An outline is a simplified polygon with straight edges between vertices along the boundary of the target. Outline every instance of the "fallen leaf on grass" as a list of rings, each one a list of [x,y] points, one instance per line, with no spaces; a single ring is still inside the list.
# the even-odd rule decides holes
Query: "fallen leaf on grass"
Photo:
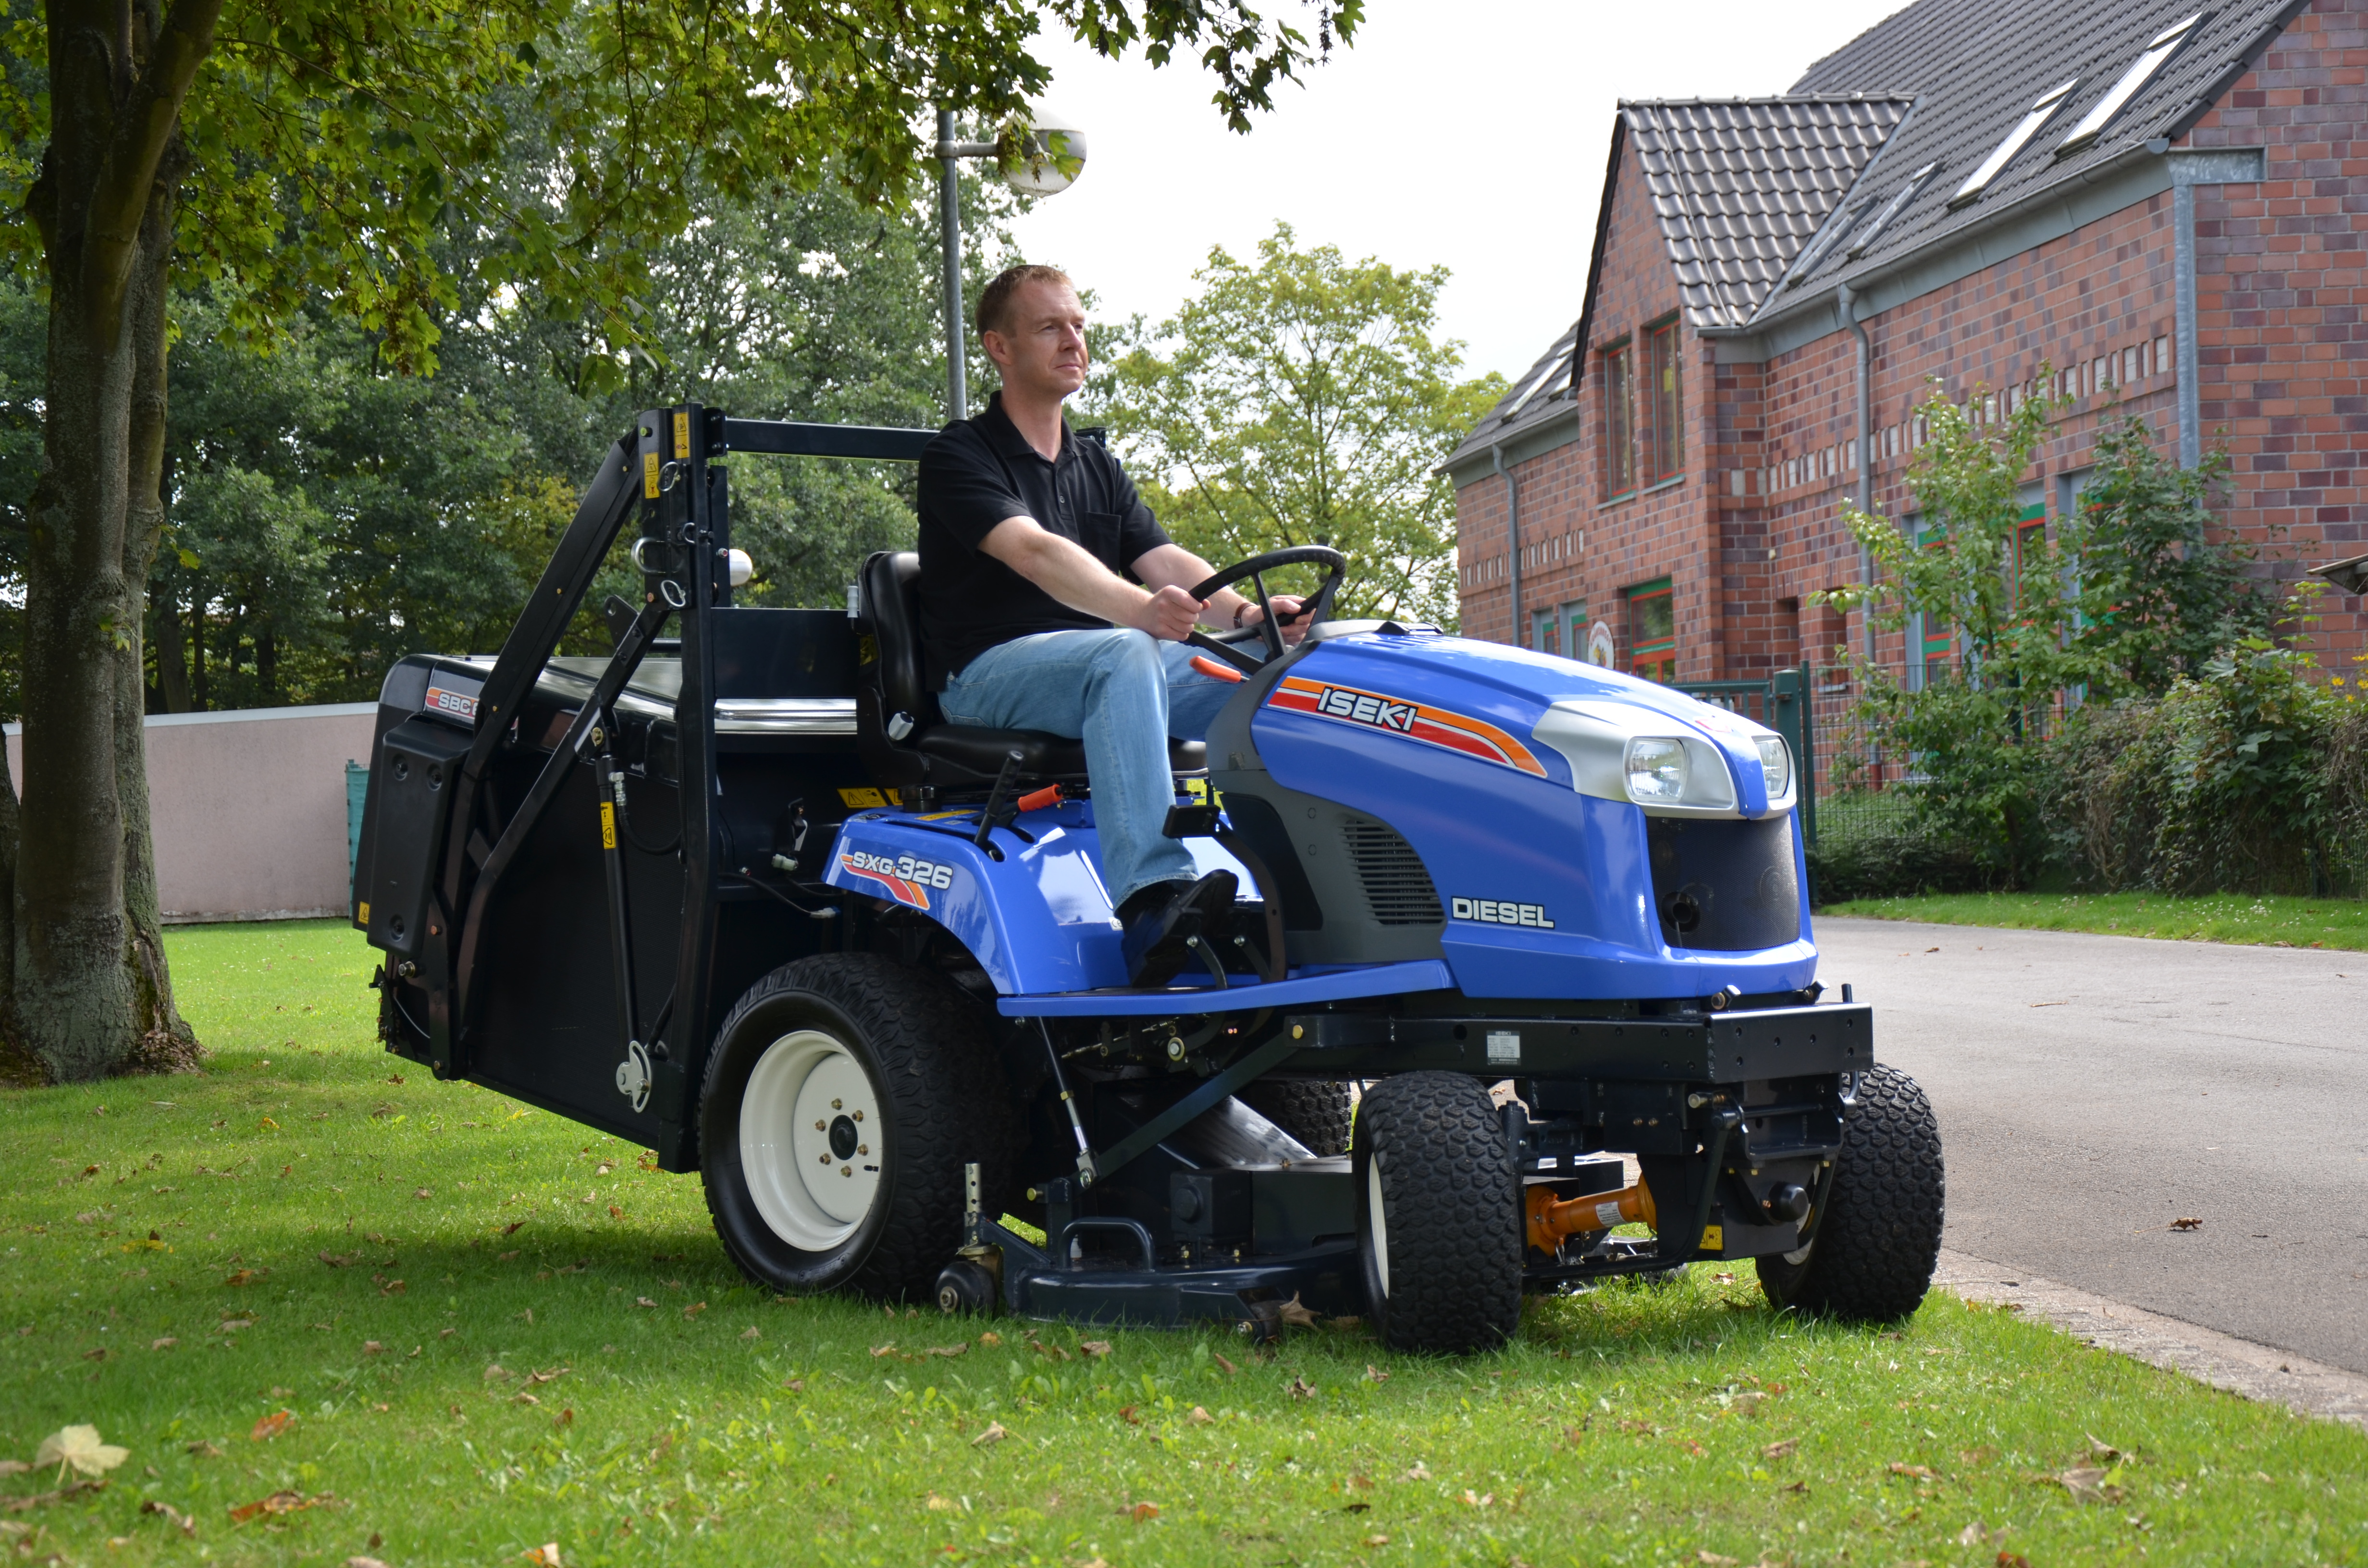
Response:
[[[1385,1382],[1392,1374],[1380,1369],[1369,1362],[1365,1370],[1364,1381],[1377,1384]]]
[[[185,1450],[194,1458],[222,1458],[225,1451],[209,1440],[199,1439],[185,1444]]]
[[[83,1353],[83,1358],[95,1361],[103,1361],[108,1358],[109,1352],[104,1346]]]
[[[1697,1562],[1702,1564],[1710,1565],[1713,1568],[1730,1568],[1738,1562],[1737,1559],[1718,1554],[1705,1549],[1697,1551]]]
[[[977,1343],[986,1346],[999,1346],[1003,1342],[999,1335],[991,1330],[982,1333]]]
[[[2119,1503],[2124,1496],[2123,1488],[2107,1482],[2109,1471],[2096,1467],[2077,1467],[2059,1473],[2052,1478],[2055,1483],[2063,1486],[2075,1500],[2081,1503]]]
[[[538,1405],[541,1403],[537,1396],[530,1392],[522,1391],[514,1396],[512,1402],[528,1405]]]
[[[1228,1375],[1237,1374],[1241,1369],[1221,1353],[1212,1351],[1212,1358]]]
[[[688,1320],[694,1320],[700,1313],[707,1310],[708,1304],[703,1301],[686,1306],[683,1310],[682,1315]]]
[[[1161,1511],[1159,1505],[1146,1501],[1134,1504],[1126,1511],[1133,1521],[1138,1524],[1159,1517]]]
[[[226,1277],[223,1282],[226,1286],[245,1286],[268,1277],[270,1272],[269,1268],[255,1269],[241,1267]]]
[[[1137,1406],[1130,1404],[1121,1408],[1118,1414],[1122,1422],[1131,1426],[1141,1425],[1135,1414]]]
[[[251,1315],[225,1313],[218,1326],[220,1331],[226,1334],[239,1332],[254,1327],[260,1319]]]
[[[507,1380],[514,1375],[497,1363],[489,1364],[483,1375],[485,1381]]]
[[[142,1501],[141,1513],[162,1516],[186,1536],[194,1536],[196,1521],[193,1517],[180,1511],[159,1500],[152,1498]]]
[[[233,1507],[228,1511],[233,1523],[242,1523],[263,1515],[279,1516],[320,1506],[336,1506],[340,1501],[329,1493],[309,1497],[293,1491],[281,1491],[252,1503]]]
[[[1895,1461],[1888,1465],[1888,1471],[1894,1474],[1918,1480],[1931,1480],[1938,1479],[1937,1473],[1927,1466],[1914,1465]]]
[[[547,1543],[541,1547],[531,1549],[520,1554],[522,1559],[541,1568],[563,1568],[560,1550],[556,1543]]]
[[[1992,1539],[1993,1534],[1982,1521],[1976,1519],[1968,1525],[1956,1538],[1959,1545],[1970,1547],[1978,1546]]]
[[[1402,1475],[1401,1480],[1411,1483],[1429,1480],[1433,1477],[1423,1461],[1418,1460]]]
[[[318,1256],[321,1262],[329,1267],[347,1267],[359,1260],[362,1255],[359,1251],[340,1256],[323,1249]]]
[[[1097,1358],[1110,1355],[1113,1349],[1110,1342],[1095,1340],[1079,1342],[1078,1350],[1088,1358]]]
[[[761,1332],[753,1325],[744,1331],[739,1337],[744,1340],[756,1340],[761,1338]]]
[[[388,1568],[387,1564],[379,1559],[366,1555],[358,1555],[347,1558],[345,1562],[344,1568]]]
[[[1352,1502],[1343,1506],[1342,1512],[1360,1514],[1371,1511],[1372,1506],[1371,1503],[1360,1502]]]
[[[1313,1327],[1317,1324],[1316,1314],[1303,1304],[1298,1292],[1294,1292],[1293,1298],[1280,1306],[1279,1316],[1283,1324],[1293,1326]]]
[[[1387,1534],[1373,1534],[1363,1539],[1362,1545],[1370,1549],[1377,1549],[1388,1546],[1391,1539]]]
[[[871,1347],[870,1354],[874,1359],[893,1355],[895,1351],[895,1342],[889,1342],[881,1346]]]
[[[250,1433],[250,1441],[260,1442],[273,1438],[284,1432],[294,1419],[291,1412],[283,1408],[258,1420]]]
[[[374,1356],[382,1354],[384,1346],[381,1341],[368,1340],[362,1345],[362,1354],[366,1356]]]
[[[635,1298],[635,1307],[644,1309],[654,1309],[658,1305],[655,1301],[644,1296]]]
[[[1287,1385],[1286,1392],[1291,1397],[1297,1399],[1305,1399],[1314,1397],[1318,1392],[1315,1386],[1308,1383],[1303,1377],[1295,1376],[1291,1383]]]
[[[61,1481],[69,1467],[85,1477],[98,1477],[120,1465],[130,1455],[127,1448],[102,1443],[96,1426],[82,1425],[67,1426],[41,1440],[32,1466],[41,1470],[56,1464]]]
[[[939,1494],[932,1492],[928,1494],[925,1505],[926,1508],[931,1511],[951,1512],[959,1510],[959,1504]]]
[[[427,1187],[422,1187],[415,1190],[413,1195],[416,1199],[429,1199],[433,1198],[433,1189]]]
[[[975,1447],[992,1446],[1004,1440],[1008,1437],[1008,1433],[999,1422],[992,1422],[972,1441],[971,1446]]]
[[[959,1343],[952,1346],[928,1347],[918,1354],[925,1358],[952,1358],[965,1354],[970,1346],[965,1343]]]
[[[1798,1439],[1785,1439],[1768,1446],[1762,1450],[1763,1458],[1770,1460],[1789,1457],[1797,1449]]]
[[[575,1417],[573,1408],[564,1408],[554,1419],[553,1424],[554,1427],[564,1427],[573,1424]]]
[[[1995,1558],[1995,1568],[2031,1568],[2028,1560],[2024,1555],[2001,1550]]]
[[[1214,1419],[1202,1405],[1194,1405],[1187,1416],[1187,1424],[1194,1426],[1205,1426],[1212,1423]]]

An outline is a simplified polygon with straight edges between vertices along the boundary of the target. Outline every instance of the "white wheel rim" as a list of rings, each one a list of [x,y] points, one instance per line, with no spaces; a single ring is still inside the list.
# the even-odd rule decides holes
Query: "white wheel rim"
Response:
[[[758,1059],[744,1090],[738,1132],[742,1169],[758,1214],[778,1236],[801,1251],[822,1252],[839,1245],[859,1228],[878,1197],[883,1149],[879,1097],[862,1066],[838,1040],[816,1030],[799,1030],[778,1039]]]
[[[1383,1296],[1386,1298],[1390,1292],[1389,1265],[1380,1156],[1378,1152],[1368,1161],[1369,1235],[1377,1284]]]

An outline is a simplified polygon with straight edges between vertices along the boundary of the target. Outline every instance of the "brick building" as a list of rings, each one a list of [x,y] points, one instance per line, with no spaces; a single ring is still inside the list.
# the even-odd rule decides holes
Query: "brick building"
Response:
[[[2100,420],[2134,411],[2186,462],[2224,441],[2235,463],[2224,520],[2260,543],[2279,575],[2368,549],[2360,450],[2368,418],[2362,224],[2368,186],[2368,0],[2242,0],[2200,11],[2197,0],[1919,0],[1813,66],[1787,95],[1764,99],[1628,102],[1619,108],[1585,299],[1573,324],[1447,460],[1456,493],[1464,631],[1685,681],[1755,677],[1850,642],[1895,668],[1952,654],[1945,627],[1883,634],[1805,602],[1809,593],[1859,580],[1859,552],[1839,516],[1848,496],[1916,528],[1906,477],[1930,386],[1992,418],[2032,392],[2044,368],[2066,403],[2024,488],[2034,527],[2075,502]],[[2362,599],[2328,594],[2317,646],[2333,657],[2362,650]]]

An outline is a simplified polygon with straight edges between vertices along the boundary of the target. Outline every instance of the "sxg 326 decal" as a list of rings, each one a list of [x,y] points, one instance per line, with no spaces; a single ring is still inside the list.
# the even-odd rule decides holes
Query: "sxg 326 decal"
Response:
[[[877,883],[894,901],[923,912],[930,909],[929,890],[948,891],[952,885],[955,868],[950,864],[935,862],[907,854],[893,857],[850,848],[840,853],[840,868],[850,875]]]
[[[1269,707],[1377,730],[1544,778],[1547,770],[1520,741],[1491,722],[1398,697],[1287,676],[1268,699]]]

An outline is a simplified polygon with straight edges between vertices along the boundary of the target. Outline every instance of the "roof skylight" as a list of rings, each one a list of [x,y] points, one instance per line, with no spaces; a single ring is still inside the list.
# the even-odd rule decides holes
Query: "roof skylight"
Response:
[[[1849,258],[1855,259],[1862,256],[1880,235],[1882,232],[1907,206],[1941,166],[1937,161],[1926,165],[1911,175],[1904,186],[1861,231],[1848,252]]]
[[[1950,199],[1948,205],[1952,210],[1973,202],[2051,119],[2079,85],[2079,77],[2067,80],[2040,97],[2003,141]]]
[[[2150,41],[2142,54],[2057,146],[2055,156],[2067,156],[2090,145],[2116,116],[2138,94],[2192,36],[2212,13],[2199,12],[2164,30]]]
[[[1520,416],[1535,399],[1551,385],[1557,393],[1566,386],[1575,362],[1575,354],[1557,352],[1537,373],[1505,414],[1502,422],[1508,423]]]

